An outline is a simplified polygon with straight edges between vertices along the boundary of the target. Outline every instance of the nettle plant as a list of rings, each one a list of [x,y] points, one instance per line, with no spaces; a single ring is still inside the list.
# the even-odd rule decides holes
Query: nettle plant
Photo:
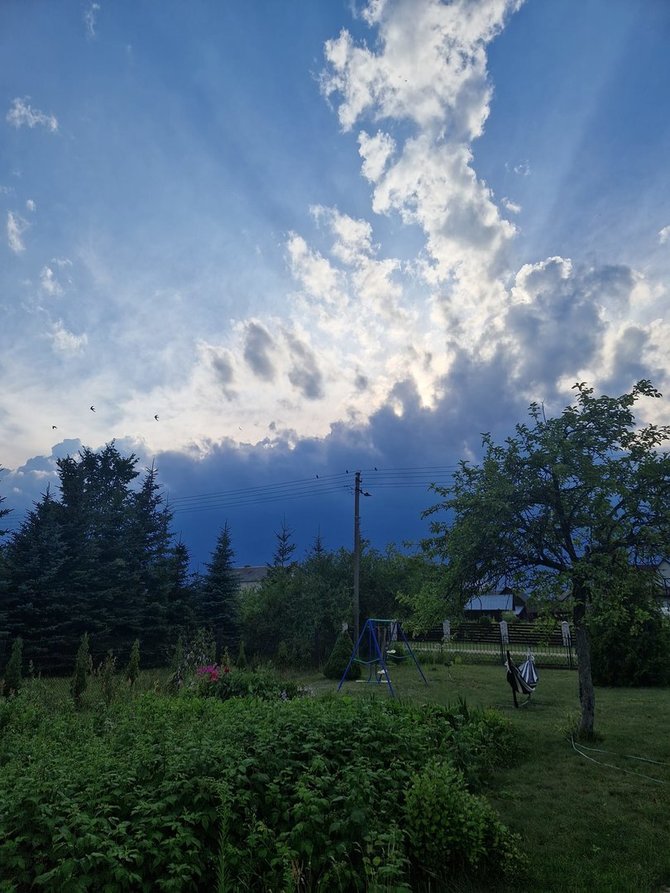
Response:
[[[311,694],[311,690],[292,681],[283,679],[275,670],[268,668],[259,668],[253,671],[249,670],[232,668],[227,665],[208,664],[197,669],[194,682],[186,690],[203,697],[212,697],[227,701],[232,698],[254,698],[262,700],[291,700]]]

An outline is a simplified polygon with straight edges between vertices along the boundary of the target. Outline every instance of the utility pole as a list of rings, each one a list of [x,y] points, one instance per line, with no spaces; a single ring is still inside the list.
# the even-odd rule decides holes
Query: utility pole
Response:
[[[360,565],[360,522],[359,503],[361,488],[361,475],[360,471],[356,471],[355,475],[354,500],[354,543],[353,562],[354,566],[353,599],[354,639],[354,645],[358,644],[359,632],[359,587]]]

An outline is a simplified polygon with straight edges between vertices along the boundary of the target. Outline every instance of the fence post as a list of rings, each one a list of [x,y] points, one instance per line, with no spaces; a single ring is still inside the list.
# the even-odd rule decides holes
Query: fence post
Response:
[[[561,628],[563,644],[567,651],[568,659],[568,665],[569,669],[573,669],[571,645],[571,636],[569,624],[567,621],[561,621]]]
[[[509,645],[509,636],[508,625],[505,620],[501,620],[499,623],[501,641],[500,645],[501,659],[504,664],[505,660],[505,653],[504,655],[505,647],[503,646]]]

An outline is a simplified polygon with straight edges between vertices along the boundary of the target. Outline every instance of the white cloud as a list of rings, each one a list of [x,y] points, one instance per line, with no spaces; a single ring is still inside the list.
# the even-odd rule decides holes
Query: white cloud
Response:
[[[667,244],[670,240],[670,225],[664,227],[658,232],[658,236],[659,244]]]
[[[16,128],[24,126],[31,128],[39,125],[45,127],[52,132],[58,131],[58,121],[54,115],[48,115],[30,106],[27,101],[31,97],[17,98],[13,100],[12,105],[6,116],[6,121]]]
[[[53,324],[50,334],[54,351],[65,354],[75,354],[81,352],[88,342],[88,338],[86,334],[77,335],[68,330],[60,320]]]
[[[531,172],[531,168],[529,162],[525,160],[513,166],[513,172],[518,175],[523,177],[529,176]]]
[[[360,155],[363,159],[362,172],[366,179],[375,182],[380,179],[390,158],[395,150],[395,142],[389,134],[378,131],[374,137],[370,137],[365,131],[361,131],[358,138]]]
[[[398,214],[404,223],[420,227],[425,235],[425,252],[415,267],[428,284],[440,292],[449,324],[467,328],[474,342],[485,334],[490,321],[498,315],[506,267],[506,247],[517,228],[501,214],[491,189],[474,171],[471,142],[482,133],[492,94],[486,66],[486,45],[500,32],[508,15],[522,4],[517,0],[492,0],[483,3],[460,0],[447,4],[434,0],[389,0],[367,4],[362,17],[379,30],[374,50],[365,44],[357,45],[347,30],[324,45],[328,67],[321,77],[322,90],[328,98],[340,96],[338,114],[343,130],[350,130],[363,116],[386,125],[373,136],[363,129],[358,137],[363,176],[373,184],[372,207],[378,215]]]
[[[28,222],[17,214],[10,211],[7,217],[7,235],[9,248],[15,253],[21,253],[26,249],[22,239],[22,236],[29,226]]]
[[[87,36],[90,40],[96,37],[96,23],[97,15],[100,10],[100,4],[96,2],[92,2],[84,11],[83,15]]]
[[[31,212],[35,212],[36,210],[36,204],[34,200],[30,199],[29,198],[26,202],[26,209]]]
[[[519,214],[522,210],[522,208],[519,204],[512,201],[506,197],[501,198],[501,203],[505,209],[511,213],[515,214]]]
[[[40,275],[40,286],[43,292],[54,297],[61,296],[64,291],[63,287],[56,278],[52,268],[45,265],[42,269]]]
[[[356,46],[350,32],[343,30],[337,39],[326,41],[325,54],[331,69],[321,75],[322,90],[327,97],[338,92],[342,97],[338,112],[342,128],[348,131],[363,114],[369,114],[376,120],[388,118],[410,120],[423,129],[447,132],[450,138],[471,139],[481,134],[488,111],[490,92],[486,72],[486,45],[500,32],[507,14],[521,5],[520,0],[492,0],[486,3],[461,0],[448,4],[435,0],[396,0],[396,2],[369,3],[364,12],[365,21],[378,28],[380,51],[376,52],[364,45]]]

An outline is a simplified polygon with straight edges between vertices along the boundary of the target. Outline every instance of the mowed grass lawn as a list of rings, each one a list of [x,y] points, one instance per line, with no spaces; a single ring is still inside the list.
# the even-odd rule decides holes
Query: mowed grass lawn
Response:
[[[423,666],[430,685],[426,687],[411,664],[392,670],[392,678],[398,697],[453,704],[462,696],[469,706],[496,707],[510,719],[518,731],[523,750],[517,762],[492,778],[487,795],[509,827],[522,836],[530,864],[530,875],[516,886],[504,889],[536,893],[544,891],[592,891],[596,893],[657,893],[670,887],[670,689],[596,689],[596,728],[602,740],[588,746],[608,753],[580,748],[594,763],[574,751],[568,732],[578,713],[578,684],[576,671],[540,669],[540,682],[529,706],[515,710],[502,666],[459,664],[451,666]],[[342,691],[363,696],[388,697],[386,685],[346,682]],[[335,689],[337,685],[314,675],[307,680],[317,693]]]

